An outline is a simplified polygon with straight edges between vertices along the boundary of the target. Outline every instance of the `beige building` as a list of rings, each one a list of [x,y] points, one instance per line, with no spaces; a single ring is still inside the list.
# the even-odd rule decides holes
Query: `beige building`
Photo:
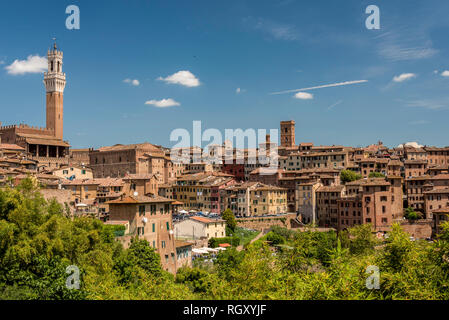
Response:
[[[93,178],[93,174],[91,169],[87,167],[83,166],[65,166],[58,169],[52,170],[52,174],[62,179],[78,180],[79,179],[91,179]]]
[[[287,203],[287,189],[275,186],[263,184],[259,182],[247,182],[243,183],[235,184],[221,190],[222,210],[231,209],[236,216],[242,216],[246,217],[253,216],[261,216],[271,214],[282,214],[288,212]]]
[[[297,183],[296,188],[296,193],[297,211],[301,217],[303,223],[308,224],[312,223],[313,224],[317,223],[316,206],[316,191],[323,185],[318,180],[313,182],[302,182]]]
[[[194,216],[178,222],[175,222],[174,225],[175,235],[177,239],[198,239],[205,238],[209,239],[214,237],[215,238],[221,238],[226,236],[226,225],[224,220],[218,219],[211,219],[203,217],[198,216]]]
[[[176,249],[172,218],[172,200],[157,196],[148,197],[146,196],[124,196],[118,199],[108,202],[110,210],[109,219],[109,223],[120,222],[124,225],[128,224],[128,231],[122,236],[116,238],[125,248],[129,247],[131,239],[137,236],[139,239],[143,239],[149,242],[150,246],[153,247],[160,256],[162,265],[164,269],[175,274],[178,267],[176,253]]]

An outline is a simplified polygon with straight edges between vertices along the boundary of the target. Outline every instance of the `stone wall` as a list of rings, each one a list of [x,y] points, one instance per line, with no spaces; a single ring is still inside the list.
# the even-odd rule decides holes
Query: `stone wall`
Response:
[[[237,218],[237,226],[250,229],[259,230],[263,231],[271,228],[271,227],[276,225],[282,227],[289,229],[295,228],[297,226],[290,220],[294,220],[296,217],[296,213],[292,213],[290,214],[286,214],[281,216],[269,217],[256,217],[258,216],[243,218]]]
[[[411,222],[404,220],[400,220],[400,224],[404,231],[406,232],[416,239],[423,239],[430,238],[432,235],[432,220],[430,219],[423,219],[415,222]]]

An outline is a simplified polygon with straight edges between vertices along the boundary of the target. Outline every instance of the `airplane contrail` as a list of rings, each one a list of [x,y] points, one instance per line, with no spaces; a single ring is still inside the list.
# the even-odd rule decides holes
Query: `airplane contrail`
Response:
[[[349,81],[331,84],[324,85],[306,88],[299,89],[295,89],[277,92],[269,93],[272,95],[289,93],[296,92],[312,90],[317,89],[325,88],[330,87],[334,87],[341,86],[350,85],[368,82],[368,80],[357,80],[355,81]]]

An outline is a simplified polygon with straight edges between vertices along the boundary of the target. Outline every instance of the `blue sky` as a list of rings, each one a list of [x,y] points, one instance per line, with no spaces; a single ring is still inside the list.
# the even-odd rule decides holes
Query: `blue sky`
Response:
[[[192,130],[192,120],[202,120],[203,129],[216,128],[224,132],[224,128],[278,128],[280,120],[296,120],[296,142],[364,146],[381,140],[387,145],[394,146],[407,141],[417,141],[422,144],[442,146],[449,145],[449,71],[449,41],[449,2],[445,0],[409,1],[388,0],[302,1],[287,0],[189,1],[153,0],[127,1],[47,1],[9,1],[1,4],[0,17],[0,120],[4,124],[24,123],[45,126],[45,92],[42,73],[11,74],[8,69],[17,60],[25,60],[33,54],[44,58],[54,36],[64,53],[64,71],[68,75],[64,98],[64,137],[74,148],[129,143],[148,142],[170,146],[169,133],[178,127]],[[355,80],[368,80],[364,83],[304,91],[295,99],[295,93],[273,95],[269,93],[304,88]],[[80,7],[80,30],[67,30],[65,8],[72,3]],[[380,30],[367,30],[365,8],[372,3],[380,8]]]

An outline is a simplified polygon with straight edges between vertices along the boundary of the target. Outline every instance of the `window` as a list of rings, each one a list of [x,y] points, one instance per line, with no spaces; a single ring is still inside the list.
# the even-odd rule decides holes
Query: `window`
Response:
[[[144,235],[144,227],[138,227],[137,230],[138,235]]]
[[[161,247],[164,248],[166,247],[165,241],[161,241]]]
[[[152,231],[154,234],[155,230],[155,223],[153,223],[152,226]]]
[[[166,222],[166,227],[168,232],[170,229],[170,227],[169,222]]]
[[[145,205],[139,205],[139,216],[145,215]]]

